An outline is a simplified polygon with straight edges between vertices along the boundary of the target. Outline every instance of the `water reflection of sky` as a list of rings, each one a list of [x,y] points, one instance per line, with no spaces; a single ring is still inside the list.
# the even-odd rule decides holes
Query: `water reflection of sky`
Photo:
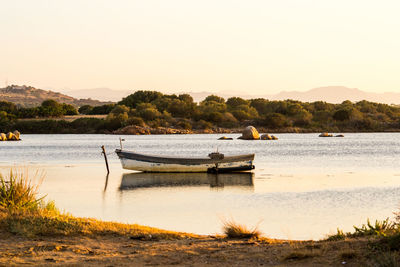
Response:
[[[252,226],[259,222],[261,230],[269,237],[298,239],[321,238],[339,228],[350,231],[353,225],[364,223],[368,219],[384,219],[392,216],[392,211],[397,211],[400,199],[400,172],[397,166],[400,134],[347,134],[345,138],[325,139],[309,135],[288,135],[277,135],[281,139],[275,142],[245,141],[216,141],[217,135],[156,136],[128,136],[125,147],[153,154],[186,154],[203,155],[218,147],[219,151],[235,153],[256,152],[256,169],[253,176],[237,176],[233,179],[226,176],[219,178],[204,175],[173,175],[131,174],[122,170],[116,157],[110,153],[111,172],[106,186],[104,159],[100,153],[100,146],[105,144],[108,152],[119,145],[117,136],[95,135],[74,136],[70,135],[52,136],[26,135],[23,141],[0,146],[2,155],[0,165],[4,174],[13,164],[28,165],[31,172],[38,168],[47,172],[41,187],[41,193],[46,194],[48,199],[53,199],[60,208],[77,216],[98,218],[104,220],[143,224],[167,229],[201,233],[221,233],[222,219],[231,219]]]

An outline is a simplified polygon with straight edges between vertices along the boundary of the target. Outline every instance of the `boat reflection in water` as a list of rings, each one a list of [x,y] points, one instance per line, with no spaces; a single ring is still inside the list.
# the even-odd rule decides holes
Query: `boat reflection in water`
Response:
[[[196,186],[202,186],[207,185],[213,188],[221,188],[226,186],[243,187],[251,189],[254,187],[253,181],[254,177],[254,173],[223,173],[219,174],[205,173],[127,173],[122,175],[120,190],[127,190],[139,188],[162,187]]]

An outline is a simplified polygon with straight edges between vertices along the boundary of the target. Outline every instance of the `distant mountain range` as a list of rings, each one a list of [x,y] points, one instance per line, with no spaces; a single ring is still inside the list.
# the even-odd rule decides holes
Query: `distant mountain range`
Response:
[[[69,91],[63,92],[67,95],[69,95],[73,97],[81,99],[81,98],[85,99],[90,98],[100,99],[104,101],[108,101],[117,102],[121,100],[122,98],[134,93],[136,91],[132,90],[115,90],[107,88],[96,88],[92,89],[84,89]]]
[[[360,90],[356,88],[350,88],[342,86],[329,86],[327,87],[323,87],[315,88],[305,92],[293,91],[283,91],[278,94],[269,96],[269,99],[283,100],[284,99],[292,99],[299,100],[305,102],[312,102],[322,100],[331,103],[340,103],[346,100],[349,100],[353,102],[357,102],[363,100],[374,102],[390,104],[400,104],[400,93],[389,92],[381,93],[375,93],[367,92]]]
[[[367,92],[354,88],[350,88],[342,86],[329,86],[325,87],[321,87],[302,92],[300,91],[283,91],[277,94],[257,94],[252,95],[239,92],[230,91],[210,92],[205,91],[201,92],[178,92],[175,94],[187,93],[191,95],[197,103],[199,102],[209,95],[214,94],[225,98],[226,99],[233,96],[241,97],[245,99],[260,98],[265,98],[271,100],[283,100],[290,99],[304,101],[302,102],[325,101],[331,103],[340,103],[346,100],[354,102],[365,100],[382,103],[391,104],[400,104],[400,93],[389,92],[385,93],[375,93]],[[100,99],[104,101],[112,101],[116,102],[120,100],[124,97],[135,92],[134,90],[114,90],[107,88],[98,88],[94,89],[90,89],[71,91],[65,93],[77,98],[93,98]]]
[[[96,100],[90,99],[78,99],[61,93],[39,89],[29,86],[24,86],[12,85],[5,88],[0,88],[0,101],[6,101],[11,102],[24,107],[28,107],[39,106],[44,100],[51,99],[58,101],[56,102],[71,104],[78,107],[84,105],[89,105],[96,106],[105,104],[110,102]]]

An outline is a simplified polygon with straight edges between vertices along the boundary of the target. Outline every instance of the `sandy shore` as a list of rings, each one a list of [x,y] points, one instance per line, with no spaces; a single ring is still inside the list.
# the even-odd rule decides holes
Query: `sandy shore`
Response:
[[[150,236],[144,240],[133,239],[129,236],[115,236],[111,235],[97,236],[72,236],[27,238],[2,232],[0,240],[0,265],[4,266],[35,265],[93,266],[202,266],[210,265],[217,266],[351,266],[364,266],[368,264],[367,249],[368,239],[353,239],[345,241],[285,241],[264,239],[254,240],[233,240],[208,236],[178,240],[152,240]]]

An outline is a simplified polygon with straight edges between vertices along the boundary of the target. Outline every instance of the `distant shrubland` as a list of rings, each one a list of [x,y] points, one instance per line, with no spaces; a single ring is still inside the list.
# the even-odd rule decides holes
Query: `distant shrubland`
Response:
[[[272,132],[317,132],[326,131],[337,132],[360,131],[400,131],[400,107],[396,106],[365,101],[353,102],[345,101],[340,104],[332,104],[321,101],[311,102],[302,102],[293,100],[273,101],[261,98],[248,100],[237,97],[232,97],[227,99],[214,95],[209,96],[199,103],[194,102],[190,94],[170,95],[154,91],[137,91],[115,104],[109,104],[95,107],[88,105],[81,106],[78,110],[72,105],[59,103],[53,100],[46,100],[39,107],[27,108],[19,107],[14,104],[4,101],[0,102],[0,130],[5,131],[17,129],[25,133],[106,133],[130,125],[157,127],[167,127],[191,130],[200,130],[218,128],[237,129],[250,124]],[[78,113],[89,115],[102,114],[107,115],[105,119],[91,118],[81,118],[71,122],[53,119],[68,115],[77,115]],[[25,120],[28,118],[37,118],[34,120]],[[47,120],[37,120],[41,118]]]

